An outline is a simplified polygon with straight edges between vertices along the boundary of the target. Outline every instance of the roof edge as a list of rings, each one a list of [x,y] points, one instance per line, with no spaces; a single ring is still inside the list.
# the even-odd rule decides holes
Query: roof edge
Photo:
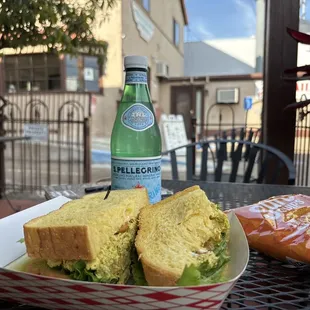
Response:
[[[187,25],[188,25],[188,17],[186,8],[185,4],[185,0],[180,0],[182,11],[184,20],[184,24]]]
[[[216,81],[222,81],[243,80],[262,80],[263,78],[263,74],[261,73],[255,73],[251,74],[245,74],[227,75],[223,75],[205,76],[185,77],[186,76],[180,77],[170,77],[162,79],[162,81],[171,82],[202,82],[211,81],[209,82]]]

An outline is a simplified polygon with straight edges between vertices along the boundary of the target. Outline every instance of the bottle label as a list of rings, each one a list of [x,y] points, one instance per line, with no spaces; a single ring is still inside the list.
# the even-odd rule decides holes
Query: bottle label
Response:
[[[130,189],[134,188],[143,187],[147,188],[150,200],[151,203],[155,203],[161,200],[161,156],[157,157],[137,158],[127,158],[113,157],[112,155],[111,161],[111,165],[112,185],[112,189]]]
[[[132,105],[127,109],[123,112],[121,119],[122,124],[126,127],[135,131],[144,131],[149,128],[153,126],[155,121],[153,112],[152,111],[142,104],[137,103]]]
[[[147,72],[141,71],[127,71],[126,73],[125,84],[147,84]]]

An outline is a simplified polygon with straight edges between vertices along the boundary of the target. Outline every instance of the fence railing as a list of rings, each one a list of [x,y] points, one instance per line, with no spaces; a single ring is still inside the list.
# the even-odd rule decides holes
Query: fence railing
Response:
[[[310,170],[309,172],[310,164],[310,105],[304,107],[297,110],[296,124],[295,129],[295,139],[294,158],[294,162],[296,169],[296,184],[303,186],[309,186],[310,182]]]
[[[249,132],[253,132],[255,141],[260,138],[261,128],[260,124],[255,124],[235,123],[237,124],[229,123],[222,123],[200,124],[195,123],[197,122],[193,118],[192,125],[192,141],[198,141],[212,138],[223,137],[236,139],[240,138],[241,131],[244,131],[245,138]]]
[[[309,186],[310,182],[310,105],[297,110],[297,115],[295,129],[294,163],[296,170],[296,185],[303,186]],[[252,142],[257,142],[261,141],[261,128],[260,124],[253,124],[241,123],[237,124],[231,123],[221,123],[197,124],[195,118],[192,123],[192,142],[220,137],[235,138],[241,137],[239,136],[242,129],[246,135],[251,131],[253,133]]]
[[[47,138],[42,141],[14,141],[7,143],[4,153],[5,167],[4,171],[6,188],[0,190],[15,191],[23,191],[40,192],[44,185],[88,182],[90,178],[90,167],[91,163],[90,156],[90,115],[91,95],[87,93],[61,93],[52,92],[48,93],[34,93],[8,94],[0,107],[0,111],[2,116],[0,120],[1,136],[11,137],[22,136],[24,132],[25,124],[39,124],[47,130]]]

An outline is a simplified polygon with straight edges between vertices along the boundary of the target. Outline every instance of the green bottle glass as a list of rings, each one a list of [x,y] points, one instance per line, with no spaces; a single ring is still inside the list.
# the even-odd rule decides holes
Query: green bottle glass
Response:
[[[140,56],[127,56],[124,60],[126,74],[125,87],[114,125],[111,138],[111,167],[112,189],[128,189],[138,187],[146,187],[148,192],[151,203],[155,203],[161,200],[161,137],[159,129],[154,113],[147,82],[147,75],[148,61],[146,57]]]

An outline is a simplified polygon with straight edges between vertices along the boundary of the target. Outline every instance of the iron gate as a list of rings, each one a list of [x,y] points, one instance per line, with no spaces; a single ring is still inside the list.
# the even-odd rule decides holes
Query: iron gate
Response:
[[[310,163],[310,140],[309,142],[310,136],[310,105],[297,109],[295,132],[294,160],[294,162],[296,169],[296,185],[304,186],[308,186],[310,183],[310,177],[309,173]],[[307,99],[304,94],[301,100],[305,100]]]
[[[248,124],[246,117],[244,122],[237,123],[235,120],[235,111],[231,105],[225,105],[213,104],[207,109],[205,117],[207,123],[197,123],[196,119],[192,119],[193,135],[192,142],[202,140],[210,139],[214,138],[223,137],[230,139],[249,139],[254,142],[258,142],[261,137],[261,133],[260,124]],[[211,113],[217,106],[219,112],[217,121],[211,120]],[[223,122],[223,109],[227,109],[229,117]]]
[[[90,182],[90,117],[91,93],[43,93],[37,94],[29,93],[24,94],[9,94],[2,102],[0,109],[0,135],[14,137],[23,135],[25,124],[43,124],[48,131],[47,139],[43,141],[13,141],[5,144],[4,157],[5,161],[4,170],[0,172],[4,181],[6,192],[15,191],[26,191],[42,193],[42,187],[46,185],[59,184],[70,184],[86,182]]]
[[[206,136],[213,135],[214,133],[218,133],[222,131],[224,126],[224,129],[227,128],[227,124],[230,128],[235,128],[235,112],[231,105],[220,105],[216,103],[211,105],[207,111],[206,116],[206,125],[205,132]],[[223,108],[229,110],[231,117],[231,122],[227,123],[228,122],[224,123],[222,121],[223,114],[222,113]],[[210,116],[211,112],[214,108],[218,108],[219,112],[218,118],[218,123],[210,121]]]

